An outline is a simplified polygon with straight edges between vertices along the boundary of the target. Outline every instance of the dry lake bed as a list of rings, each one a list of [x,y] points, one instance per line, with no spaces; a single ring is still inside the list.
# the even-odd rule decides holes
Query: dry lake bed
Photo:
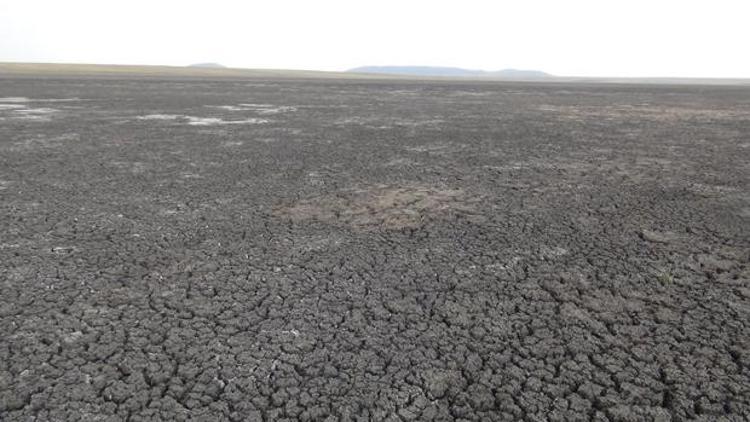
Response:
[[[0,421],[154,421],[158,420],[307,421],[498,421],[613,421],[748,420],[750,404],[750,87],[730,87],[591,84],[248,79],[13,78],[0,79]]]

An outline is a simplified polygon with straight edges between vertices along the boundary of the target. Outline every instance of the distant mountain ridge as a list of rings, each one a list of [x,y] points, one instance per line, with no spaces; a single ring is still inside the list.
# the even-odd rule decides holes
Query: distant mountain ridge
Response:
[[[348,70],[348,72],[359,73],[390,74],[400,75],[423,76],[460,77],[481,77],[515,79],[539,79],[550,78],[553,76],[543,71],[535,70],[505,69],[496,71],[474,70],[452,67],[414,66],[364,66]]]

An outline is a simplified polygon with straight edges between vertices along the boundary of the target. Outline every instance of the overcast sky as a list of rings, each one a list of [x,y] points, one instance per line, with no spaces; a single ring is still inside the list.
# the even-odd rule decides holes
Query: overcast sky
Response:
[[[218,62],[231,67],[341,70],[364,65],[430,65],[492,70],[507,68],[537,69],[558,75],[615,76],[750,77],[750,0],[535,0],[493,1],[467,0],[447,1],[431,0],[265,0],[261,1],[197,0],[118,0],[0,0],[0,61],[68,62],[184,65],[199,62]]]

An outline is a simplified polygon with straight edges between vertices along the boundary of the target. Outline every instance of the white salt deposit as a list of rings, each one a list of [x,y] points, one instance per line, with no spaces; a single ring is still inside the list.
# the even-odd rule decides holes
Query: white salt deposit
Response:
[[[261,104],[241,103],[240,106],[244,107],[249,110],[257,112],[259,114],[273,114],[297,111],[296,107],[290,106],[275,106],[267,104]]]
[[[180,116],[178,115],[164,114],[149,114],[151,115],[138,116],[137,118],[141,120],[174,120],[180,118]]]
[[[243,107],[228,105],[220,105],[218,106],[207,106],[207,107],[232,111],[245,111],[248,109],[244,107]]]
[[[297,108],[292,106],[276,106],[269,104],[243,103],[236,105],[210,105],[205,107],[215,108],[230,111],[248,111],[263,115],[283,113],[286,112],[292,112],[297,110]]]
[[[45,99],[32,99],[25,97],[0,97],[0,103],[17,103],[40,102],[70,102],[81,101],[81,99],[76,97],[72,98]]]
[[[25,108],[23,109],[19,109],[14,111],[15,113],[30,114],[50,114],[56,112],[60,110],[49,108]]]
[[[198,117],[186,116],[189,125],[198,126],[225,125],[252,124],[258,124],[267,123],[269,120],[255,118],[240,120],[224,120],[220,118],[202,118]]]
[[[58,112],[59,110],[51,108],[40,107],[38,108],[31,107],[25,103],[27,99],[19,97],[8,97],[1,99],[10,103],[4,103],[0,102],[0,120],[14,120],[37,121],[47,121],[51,120],[50,115]]]
[[[29,102],[29,99],[25,97],[3,97],[1,98],[0,99],[0,103],[22,103]]]
[[[168,120],[177,121],[181,123],[186,123],[193,126],[203,126],[226,125],[257,124],[267,123],[269,121],[265,119],[252,118],[240,120],[226,120],[215,117],[202,117],[182,115],[162,114],[153,114],[149,115],[139,116],[137,118],[141,120]]]

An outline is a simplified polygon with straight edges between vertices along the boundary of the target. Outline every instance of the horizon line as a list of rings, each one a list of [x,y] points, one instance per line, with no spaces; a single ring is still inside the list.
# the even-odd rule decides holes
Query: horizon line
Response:
[[[156,64],[66,61],[8,61],[0,59],[0,65],[55,65],[116,67],[143,67],[185,69],[208,71],[232,70],[237,71],[285,71],[316,72],[328,74],[349,74],[391,76],[443,78],[466,80],[475,78],[482,79],[482,76],[436,75],[425,75],[402,73],[372,72],[355,72],[356,69],[369,67],[378,68],[401,67],[458,69],[467,71],[484,72],[490,73],[511,70],[546,73],[544,77],[531,78],[535,80],[542,81],[566,80],[573,79],[579,81],[589,79],[612,80],[647,80],[651,79],[662,80],[750,81],[750,76],[621,76],[599,75],[562,75],[550,73],[542,69],[518,67],[508,67],[492,70],[455,66],[427,65],[362,65],[341,70],[289,67],[244,67],[226,66],[220,62],[204,61],[181,65],[175,64]],[[213,68],[196,66],[202,64],[215,64],[221,66]]]

